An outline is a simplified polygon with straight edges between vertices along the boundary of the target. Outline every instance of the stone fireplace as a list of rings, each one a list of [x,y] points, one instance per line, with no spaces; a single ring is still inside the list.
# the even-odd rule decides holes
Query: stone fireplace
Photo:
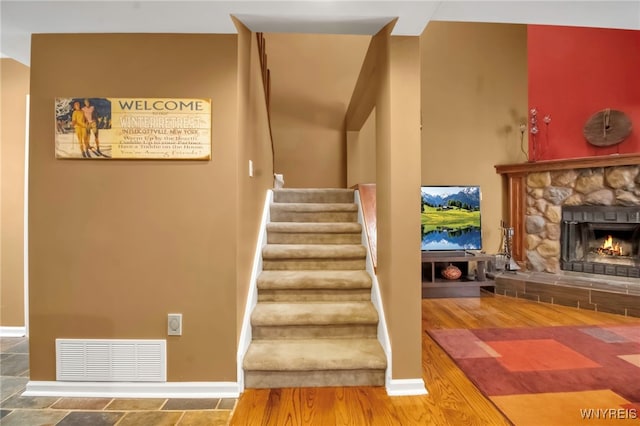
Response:
[[[623,277],[640,278],[640,208],[636,207],[602,206],[565,206],[562,210],[561,235],[560,241],[561,249],[561,255],[560,266],[562,270],[609,275]]]
[[[566,267],[575,265],[577,272],[583,264],[582,272],[612,275],[624,274],[628,275],[630,269],[637,271],[637,244],[631,268],[618,268],[614,266],[616,256],[594,256],[584,244],[595,244],[595,239],[604,238],[608,235],[600,235],[608,229],[610,235],[615,232],[621,234],[628,233],[626,241],[632,239],[635,226],[624,228],[631,215],[635,221],[635,213],[640,210],[640,184],[638,184],[640,166],[613,167],[532,173],[527,176],[527,207],[525,219],[526,243],[525,253],[528,269],[556,273]],[[573,255],[573,260],[561,263],[562,254],[566,256]],[[562,246],[563,241],[570,241],[574,252],[570,254],[568,245]],[[577,261],[576,254],[580,254],[583,259]],[[594,242],[587,241],[590,235]],[[572,225],[572,221],[580,223]],[[604,268],[607,263],[610,267]]]
[[[515,228],[514,256],[527,270],[541,272],[558,273],[562,270],[637,278],[639,274],[640,264],[638,245],[640,221],[640,154],[627,154],[598,157],[564,160],[553,160],[515,165],[495,166],[498,172],[508,177],[508,191],[511,225]],[[598,253],[597,249],[610,235],[622,248],[622,256],[613,250],[603,249]]]
[[[523,269],[516,272],[506,271],[495,275],[495,294],[518,298],[628,316],[640,317],[640,153],[558,160],[553,160],[496,166],[496,170],[505,177],[509,224],[514,228],[513,253],[515,259]]]

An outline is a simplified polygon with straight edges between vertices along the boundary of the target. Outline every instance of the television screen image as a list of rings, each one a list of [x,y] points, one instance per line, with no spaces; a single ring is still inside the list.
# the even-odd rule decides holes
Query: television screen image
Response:
[[[480,199],[480,186],[421,186],[421,216],[422,242],[421,246],[423,251],[472,250],[482,250]]]

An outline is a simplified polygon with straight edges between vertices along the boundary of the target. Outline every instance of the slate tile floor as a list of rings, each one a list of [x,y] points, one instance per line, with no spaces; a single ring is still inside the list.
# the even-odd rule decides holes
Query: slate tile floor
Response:
[[[220,426],[228,424],[237,401],[236,399],[161,399],[89,398],[29,397],[21,396],[29,379],[29,359],[27,338],[0,338],[0,426],[35,426],[40,425],[77,426]]]

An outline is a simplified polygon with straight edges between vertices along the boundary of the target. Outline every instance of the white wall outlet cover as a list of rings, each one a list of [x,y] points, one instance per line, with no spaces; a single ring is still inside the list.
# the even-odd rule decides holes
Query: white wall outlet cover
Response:
[[[168,314],[168,332],[167,330],[168,335],[182,335],[182,314]]]
[[[253,161],[251,160],[249,160],[249,177],[253,177],[254,175]]]

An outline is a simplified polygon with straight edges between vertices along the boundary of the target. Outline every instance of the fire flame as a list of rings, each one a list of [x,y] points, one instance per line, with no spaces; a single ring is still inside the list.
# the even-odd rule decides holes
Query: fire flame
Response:
[[[613,243],[613,238],[610,234],[605,240],[602,246],[598,249],[598,253],[605,254],[623,256],[622,248],[618,242]]]

